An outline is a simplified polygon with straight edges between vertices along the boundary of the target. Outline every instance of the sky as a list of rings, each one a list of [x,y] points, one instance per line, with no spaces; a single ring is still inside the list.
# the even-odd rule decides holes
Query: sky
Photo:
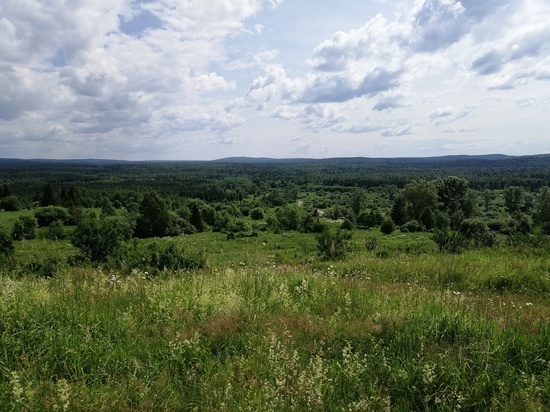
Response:
[[[144,160],[208,160],[237,156],[287,158],[374,157],[417,157],[465,154],[494,154],[522,155],[550,153],[550,0],[541,0],[267,0],[1,0],[0,5],[0,158],[105,159]]]

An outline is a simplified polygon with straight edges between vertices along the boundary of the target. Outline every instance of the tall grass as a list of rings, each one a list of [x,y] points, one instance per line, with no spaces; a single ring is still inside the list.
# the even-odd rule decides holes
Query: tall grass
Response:
[[[215,265],[198,272],[172,272],[152,278],[147,272],[135,270],[129,275],[106,269],[72,269],[52,279],[3,277],[0,292],[0,410],[70,410],[119,411],[152,410],[250,411],[473,410],[545,410],[550,401],[550,339],[547,260],[506,256],[498,251],[451,256],[438,254],[409,255],[396,251],[382,259],[372,252],[359,253],[345,261],[290,265],[251,259],[231,266]],[[495,283],[502,275],[509,283]]]

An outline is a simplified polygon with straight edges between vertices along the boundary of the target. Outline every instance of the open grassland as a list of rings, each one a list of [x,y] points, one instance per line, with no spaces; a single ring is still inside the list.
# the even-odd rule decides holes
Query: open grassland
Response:
[[[356,251],[340,262],[322,262],[315,258],[314,236],[295,233],[278,235],[268,234],[228,241],[220,234],[206,233],[177,239],[188,246],[208,251],[208,268],[194,272],[162,272],[155,274],[128,268],[65,268],[50,279],[18,275],[16,270],[2,274],[0,290],[0,410],[132,411],[185,410],[210,411],[348,411],[389,410],[546,411],[550,402],[550,261],[546,250],[499,247],[489,250],[472,250],[459,255],[440,254],[425,234],[370,235],[378,238],[377,250],[365,251],[365,233],[356,232],[351,242]],[[47,244],[60,255],[74,253],[63,244],[37,239],[18,246],[17,253],[32,257],[31,245],[39,258]]]

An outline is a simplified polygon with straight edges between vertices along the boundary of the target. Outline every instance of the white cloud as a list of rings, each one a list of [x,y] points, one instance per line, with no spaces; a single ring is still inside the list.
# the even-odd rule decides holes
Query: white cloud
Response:
[[[415,133],[414,127],[410,126],[403,126],[401,127],[392,127],[382,130],[381,135],[384,137],[391,137],[402,136],[411,135]]]
[[[276,0],[186,0],[81,0],[77,2],[4,0],[0,7],[0,146],[4,156],[25,157],[34,150],[47,155],[87,157],[94,153],[107,157],[127,156],[213,156],[212,146],[223,145],[224,150],[265,150],[264,154],[292,155],[297,148],[277,144],[277,135],[303,135],[312,155],[318,152],[317,146],[342,154],[341,139],[350,139],[349,153],[360,147],[363,135],[371,148],[417,151],[431,146],[417,144],[422,139],[436,139],[445,123],[457,126],[445,129],[475,140],[488,139],[481,145],[436,146],[441,150],[467,149],[482,150],[493,142],[500,147],[505,139],[514,151],[544,150],[548,134],[547,118],[550,102],[550,6],[546,0],[406,0],[399,2],[350,0],[345,6],[323,0],[314,5]],[[392,145],[392,139],[412,135],[418,140],[400,139],[400,144]],[[288,34],[273,30],[292,23]],[[521,142],[518,134],[533,136]],[[383,137],[383,146],[373,143]]]
[[[430,113],[429,117],[433,121],[436,126],[444,124],[448,124],[454,122],[467,116],[470,114],[471,110],[467,109],[461,109],[451,106],[447,106],[442,108],[437,109]]]
[[[119,134],[123,139],[126,133],[145,132],[162,136],[164,128],[174,131],[198,130],[217,131],[239,127],[243,122],[240,116],[220,110],[203,112],[202,116],[190,115],[189,111],[208,100],[207,94],[232,91],[236,88],[236,83],[209,69],[211,63],[223,60],[225,53],[223,43],[228,36],[237,35],[244,30],[244,21],[259,11],[263,5],[275,7],[274,1],[242,0],[230,2],[220,0],[208,2],[193,0],[184,2],[165,0],[143,2],[124,0],[90,0],[67,4],[61,0],[44,3],[8,0],[0,6],[0,87],[3,91],[0,101],[0,119],[17,123],[21,129],[31,129],[23,121],[25,113],[34,113],[54,124],[49,130],[71,134],[74,141],[89,139],[90,134]],[[162,125],[163,116],[153,115],[158,110],[162,113],[178,113],[180,121]],[[5,124],[0,124],[0,133],[7,129]],[[256,32],[261,34],[261,25],[255,25]],[[121,31],[126,27],[132,34]]]

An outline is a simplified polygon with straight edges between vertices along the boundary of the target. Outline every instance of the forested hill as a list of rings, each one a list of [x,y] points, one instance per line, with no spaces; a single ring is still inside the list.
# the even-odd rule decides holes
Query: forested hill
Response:
[[[156,164],[195,164],[199,163],[206,164],[210,163],[225,164],[269,164],[273,165],[282,164],[332,164],[336,163],[342,165],[381,165],[385,164],[392,165],[436,164],[445,167],[445,165],[454,166],[487,167],[511,168],[522,167],[550,167],[550,154],[518,156],[512,156],[500,154],[489,154],[487,155],[453,155],[429,157],[407,157],[385,158],[359,157],[342,157],[317,159],[309,158],[285,158],[247,157],[231,157],[208,161],[131,161],[112,159],[34,159],[0,158],[0,167],[11,166],[51,165],[56,164],[107,165]]]
[[[546,167],[550,166],[550,154],[533,155],[523,156],[512,156],[500,154],[490,154],[486,155],[453,155],[430,157],[408,157],[386,158],[354,157],[344,157],[317,159],[307,158],[285,158],[281,159],[260,157],[232,157],[219,159],[212,162],[219,163],[246,164],[295,164],[306,163],[329,164],[333,163],[355,165],[359,164],[368,165],[379,165],[384,164],[393,165],[434,164],[456,166],[458,165],[476,167]]]
[[[518,157],[499,154],[491,154],[489,155],[455,155],[428,157],[408,157],[386,158],[356,157],[342,157],[317,159],[309,158],[281,158],[283,159],[260,157],[232,157],[215,160],[215,162],[228,163],[290,163],[313,162],[331,162],[368,163],[406,163],[429,162],[443,162],[461,160],[494,160],[513,159]],[[533,156],[522,156],[525,157],[535,157]]]
[[[208,161],[129,161],[92,159],[58,160],[32,159],[0,159],[0,185],[5,185],[10,193],[25,196],[36,196],[48,182],[59,189],[73,187],[110,190],[154,190],[164,193],[179,193],[186,196],[204,198],[209,200],[224,199],[259,192],[276,187],[334,187],[360,187],[364,188],[393,185],[399,188],[415,180],[431,180],[446,176],[458,176],[467,180],[472,189],[502,189],[509,186],[519,186],[533,190],[550,185],[550,154],[526,156],[510,156],[495,154],[479,156],[454,156],[411,158],[343,158],[309,159],[231,158]]]

